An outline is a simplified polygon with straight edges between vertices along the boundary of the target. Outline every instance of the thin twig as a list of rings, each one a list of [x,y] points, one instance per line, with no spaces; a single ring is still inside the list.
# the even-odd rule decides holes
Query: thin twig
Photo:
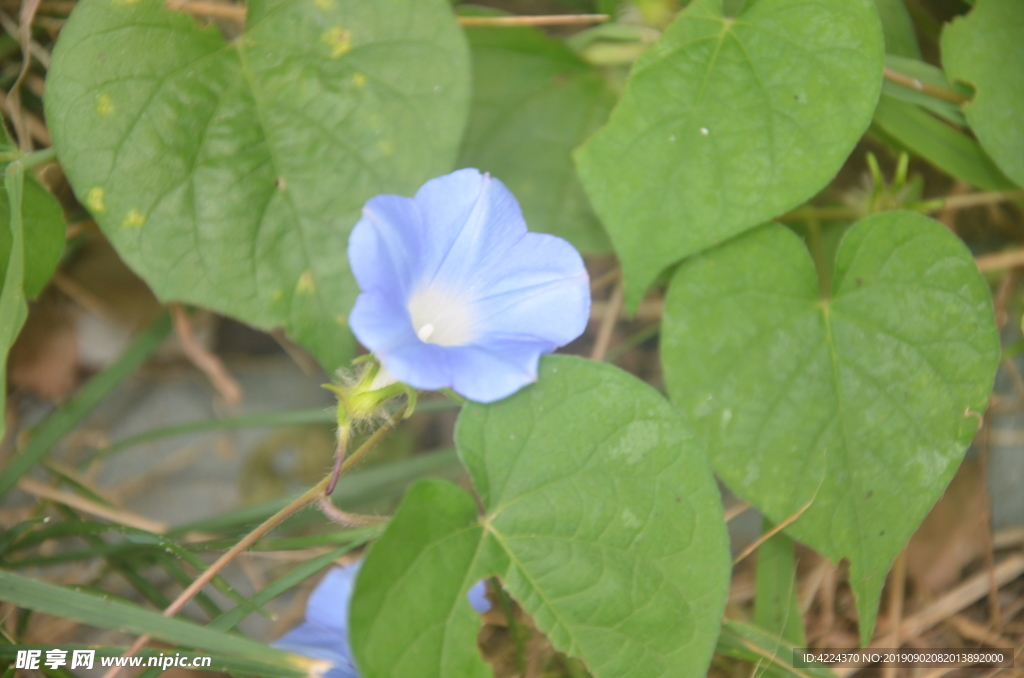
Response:
[[[289,338],[282,328],[275,328],[269,332],[270,335],[300,369],[304,374],[311,377],[318,373],[320,369],[318,362],[303,348]]]
[[[20,110],[26,125],[28,134],[42,146],[48,147],[52,145],[50,136],[44,123],[36,116],[20,108],[20,105],[17,110]],[[0,110],[13,120],[15,116],[15,109],[4,92],[0,91]]]
[[[69,0],[42,0],[37,14],[59,14],[67,17],[77,4],[77,2]],[[4,0],[0,5],[6,10],[18,10],[20,6],[20,2],[13,0]]]
[[[724,519],[726,523],[730,522],[737,517],[751,508],[753,506],[748,502],[742,501],[725,509],[724,514]]]
[[[777,534],[797,520],[813,503],[817,493],[816,491],[815,496],[804,505],[796,512],[785,519],[763,534],[739,554],[733,561],[733,567],[756,550],[761,545],[769,539]]]
[[[749,651],[761,657],[770,663],[785,669],[785,673],[788,673],[799,678],[812,678],[810,674],[798,668],[791,666],[779,661],[777,657],[778,653],[778,647],[774,652],[770,652],[766,649],[741,636],[734,638]]]
[[[905,636],[914,636],[919,635],[941,621],[959,612],[988,594],[990,583],[990,576],[988,572],[979,572],[920,611],[904,620],[901,625],[901,633]],[[996,565],[993,572],[997,586],[1001,587],[1024,574],[1024,552],[1010,556]]]
[[[644,321],[660,321],[663,315],[664,309],[664,299],[655,297],[643,299],[630,319]],[[609,305],[611,301],[598,300],[592,302],[590,312],[590,320],[600,320],[607,314]],[[629,318],[626,313],[624,307],[620,305],[618,317],[621,320]]]
[[[979,677],[981,678],[994,678],[1008,669],[1005,667],[998,667],[992,669]],[[1014,664],[1024,651],[1024,645],[1016,648],[1013,657]],[[1008,678],[1021,678],[1022,674],[1019,670],[1014,670],[1014,673]]]
[[[994,648],[1007,648],[1014,647],[1015,643],[992,629],[976,622],[961,614],[952,615],[947,621],[953,626],[961,636],[987,645]]]
[[[30,54],[38,60],[44,67],[48,69],[50,65],[50,54],[38,43],[34,41],[30,41],[28,50]],[[20,31],[19,27],[10,16],[0,10],[0,26],[7,32],[13,36],[18,36]]]
[[[18,75],[8,92],[7,97],[11,117],[17,136],[18,148],[23,153],[30,153],[33,149],[32,139],[21,103],[21,86],[31,66],[31,60],[34,53],[31,35],[31,24],[39,4],[40,0],[23,0],[18,25],[14,25],[14,21],[0,11],[0,18],[6,31],[17,37],[22,53],[22,64]],[[49,64],[49,55],[47,54],[45,64]]]
[[[491,17],[479,16],[460,16],[456,18],[460,25],[470,27],[490,26],[496,27],[588,25],[607,22],[611,17],[606,14],[576,14],[574,15],[506,16],[495,16]]]
[[[244,23],[247,11],[245,6],[202,1],[196,0],[189,2],[183,2],[179,0],[168,0],[167,9],[184,11],[192,15],[225,19],[240,23]]]
[[[902,620],[906,578],[907,560],[907,552],[904,548],[897,557],[890,575],[889,610],[889,621],[891,628],[887,647],[895,649],[901,647],[900,625]],[[894,664],[887,664],[882,671],[882,678],[896,678],[898,667]]]
[[[943,207],[937,211],[935,218],[945,225],[951,231],[956,233],[956,224],[957,216],[962,207],[954,203],[950,204],[950,198],[957,198],[971,193],[971,185],[961,180],[957,180],[947,193],[943,200]]]
[[[988,492],[988,477],[991,431],[991,427],[983,424],[980,434],[981,442],[978,456],[979,462],[979,476],[977,481],[979,485],[979,491],[982,497],[982,527],[985,545],[984,544],[983,558],[985,569],[989,576],[989,590],[988,594],[989,620],[992,628],[1001,629],[1000,609],[994,571],[994,547],[991,520],[991,499]],[[1017,269],[1013,269],[1007,274],[1006,279],[1015,278]],[[997,300],[997,323],[999,302]],[[1000,285],[1001,290],[1007,285]]]
[[[196,339],[190,318],[182,305],[174,302],[171,307],[175,331],[182,349],[185,354],[195,367],[202,371],[229,405],[237,404],[242,401],[243,392],[239,384],[229,373],[223,363],[218,357],[201,345]]]
[[[1010,202],[1024,200],[1024,190],[1011,190],[1007,191],[1001,191],[970,193],[961,195],[952,195],[942,199],[941,204],[926,206],[925,212],[934,212],[949,208],[961,209],[965,208],[998,204],[1004,202]]]
[[[1012,268],[1024,265],[1024,249],[1020,249],[1009,251],[979,256],[975,258],[975,262],[980,272],[984,273],[989,272]]]
[[[1024,527],[1017,527],[1015,528],[1009,528],[996,532],[993,537],[993,547],[996,549],[1004,549],[1024,545]]]
[[[617,266],[616,267],[608,271],[591,281],[590,288],[592,294],[602,291],[605,287],[619,279],[622,274],[621,268]]]
[[[1000,282],[994,297],[994,313],[998,327],[1001,329],[1005,326],[1008,319],[1007,307],[1015,289],[1019,275],[1019,268],[1016,267],[1009,270]]]
[[[988,594],[990,583],[990,575],[986,570],[975,575],[913,615],[904,619],[900,625],[899,634],[905,638],[917,637],[941,622],[950,618]],[[993,573],[996,584],[999,588],[1024,574],[1024,553],[1018,553],[1007,558],[995,566]],[[845,666],[832,669],[841,678],[850,675],[860,670],[863,666]],[[889,637],[883,635],[876,638],[866,649],[872,649],[886,646]]]
[[[961,195],[952,195],[928,201],[924,204],[904,206],[908,209],[913,209],[922,213],[930,214],[947,209],[959,209],[1024,200],[1024,190],[1012,190],[972,193]],[[778,219],[785,222],[803,221],[813,217],[823,221],[851,219],[856,219],[865,216],[863,210],[847,206],[820,207],[813,205],[806,205],[781,215]]]
[[[169,528],[166,524],[143,517],[129,511],[108,507],[75,494],[54,488],[28,477],[23,477],[18,482],[18,488],[39,498],[56,502],[77,510],[109,521],[113,523],[143,530],[157,534],[163,534]]]
[[[616,284],[601,321],[596,340],[589,358],[598,362],[602,361],[609,347],[618,317],[623,305],[624,297],[624,286],[621,279]]]
[[[74,278],[58,269],[51,278],[51,284],[80,307],[98,318],[115,323],[119,322],[117,316],[106,301],[92,292]]]
[[[821,632],[820,636],[825,636],[832,633],[836,625],[836,602],[839,570],[834,566],[825,571],[820,591],[821,609],[821,619],[820,624]],[[808,638],[809,643],[812,638]]]
[[[925,82],[913,77],[894,70],[886,66],[883,71],[884,78],[892,82],[952,103],[961,104],[970,100],[970,98],[954,91]]]
[[[828,559],[818,555],[819,562],[813,568],[803,579],[798,590],[799,609],[802,615],[808,614],[819,591],[824,582],[829,571],[834,570],[834,566]]]

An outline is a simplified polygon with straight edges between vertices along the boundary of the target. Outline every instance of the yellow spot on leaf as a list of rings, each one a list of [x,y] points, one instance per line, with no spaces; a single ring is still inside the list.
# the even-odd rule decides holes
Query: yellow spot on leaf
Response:
[[[135,209],[131,209],[122,224],[122,226],[126,228],[141,227],[146,223],[146,217]]]
[[[385,156],[389,156],[393,154],[394,150],[393,146],[390,142],[384,141],[379,142],[379,147],[381,151]]]
[[[275,302],[280,301],[284,295],[283,291],[278,289],[279,290],[274,290],[271,294],[271,300]]]
[[[102,116],[109,116],[114,112],[114,108],[110,96],[106,94],[101,94],[97,97],[96,104],[96,111]]]
[[[105,190],[101,187],[93,187],[88,193],[86,201],[86,205],[92,212],[101,213],[106,211],[104,200],[105,196]]]
[[[351,31],[343,29],[340,27],[332,27],[322,35],[321,40],[331,48],[331,58],[338,58],[351,51]]]
[[[362,88],[366,84],[367,80],[366,76],[360,72],[355,72],[352,78],[352,82],[354,86],[358,88]]]
[[[297,293],[307,294],[311,294],[315,292],[316,288],[315,280],[311,271],[307,270],[299,278],[296,288]]]
[[[314,0],[315,5],[323,10],[327,10],[333,7],[333,0]]]
[[[347,325],[347,317],[343,315],[340,315],[336,316],[335,321],[338,325],[343,326]]]

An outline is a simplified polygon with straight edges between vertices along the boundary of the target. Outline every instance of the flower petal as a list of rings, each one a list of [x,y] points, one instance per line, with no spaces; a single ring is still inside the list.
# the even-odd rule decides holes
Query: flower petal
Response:
[[[418,285],[438,284],[451,289],[460,289],[473,297],[473,284],[479,281],[480,272],[491,261],[499,261],[503,254],[527,233],[526,224],[516,199],[501,182],[474,169],[464,169],[428,182],[420,189],[415,198],[434,244],[425,264],[424,276]]]
[[[400,347],[419,340],[414,331],[410,317],[401,297],[392,290],[363,291],[357,299],[349,316],[349,325],[358,340],[380,357],[388,354]]]
[[[350,649],[345,631],[305,622],[272,643],[272,647],[313,659],[321,659],[331,661],[334,667],[326,672],[322,678],[359,678],[352,661]],[[338,607],[347,613],[347,608]]]
[[[486,580],[480,580],[470,588],[467,594],[468,601],[473,609],[479,614],[483,614],[489,611],[492,607],[491,601],[488,599],[487,594]]]
[[[419,211],[411,199],[393,195],[379,195],[368,201],[364,207],[362,217],[351,232],[349,239],[350,266],[361,290],[387,292],[407,299],[413,285],[422,275],[422,253],[429,245],[430,239],[427,234]]]
[[[463,169],[427,182],[412,199],[381,195],[369,201],[350,239],[350,263],[362,290],[348,320],[355,334],[397,379],[421,390],[450,387],[471,400],[490,402],[506,396],[536,379],[538,357],[570,342],[583,332],[589,317],[589,280],[581,257],[569,243],[551,235],[529,233],[516,199],[501,182],[474,169]]]
[[[362,564],[361,560],[353,564],[343,567],[332,568],[320,582],[311,594],[307,604],[305,621],[342,631],[348,629],[348,620],[347,601],[351,599],[356,577]],[[346,601],[346,605],[339,605],[337,601]]]
[[[495,281],[487,286],[488,296],[472,301],[478,327],[477,332],[482,336],[498,334],[506,337],[521,336],[544,340],[551,346],[543,352],[549,352],[574,340],[582,334],[589,319],[590,299],[589,278],[582,259],[576,250],[567,242],[554,236],[529,233],[506,253],[505,262],[486,267]]]
[[[361,565],[360,561],[355,564],[330,570],[313,591],[307,603],[305,621],[271,644],[273,647],[312,658],[330,660],[334,666],[323,678],[359,678],[352,661],[348,637],[348,614],[355,578]]]
[[[436,390],[452,386],[452,373],[451,364],[452,352],[462,350],[464,347],[446,347],[422,342],[417,339],[397,347],[385,353],[376,353],[390,373],[399,381],[421,390]]]
[[[539,358],[548,346],[538,342],[531,343],[515,338],[507,340],[492,338],[486,344],[452,348],[450,358],[453,390],[471,400],[483,403],[494,402],[510,395],[529,383],[536,381]]]

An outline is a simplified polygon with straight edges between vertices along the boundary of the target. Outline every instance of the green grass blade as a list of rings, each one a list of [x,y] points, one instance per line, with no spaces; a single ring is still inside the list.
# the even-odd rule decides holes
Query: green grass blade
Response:
[[[895,99],[883,93],[874,116],[874,124],[897,142],[942,170],[981,189],[988,190],[1008,190],[1016,187],[1002,173],[974,139],[944,123],[916,105]]]
[[[141,595],[152,604],[161,609],[167,607],[170,603],[158,588],[137,572],[133,563],[115,556],[105,558],[108,566],[122,576]],[[83,522],[77,513],[68,507],[58,506],[58,510],[66,517],[66,524],[72,525]],[[105,542],[96,534],[85,533],[79,536],[92,547],[97,548],[105,546]]]
[[[795,543],[788,535],[779,532],[765,541],[757,550],[756,577],[756,588],[754,608],[754,619],[757,626],[781,636],[795,646],[802,647],[806,645],[802,617],[796,590],[796,572]],[[765,518],[764,532],[771,530],[774,525]]]
[[[48,461],[44,461],[43,465],[49,473],[70,486],[74,492],[89,500],[109,508],[117,508],[110,500],[96,492],[56,466]]]
[[[248,599],[236,592],[224,578],[218,575],[210,582],[217,590],[237,604],[248,607],[249,611],[269,618],[270,615],[257,606],[251,606]],[[171,541],[168,546],[174,554],[188,563],[199,572],[205,571],[208,566],[206,562],[185,548]],[[216,613],[211,611],[212,618],[220,615],[222,610],[217,609]],[[186,587],[192,583],[192,578],[188,578],[187,582],[182,583]]]
[[[113,455],[140,444],[177,436],[213,431],[234,429],[325,424],[336,424],[336,413],[333,408],[309,408],[202,420],[163,427],[124,438],[101,450],[94,457],[84,461],[83,464]],[[417,406],[416,413],[427,413],[455,409],[460,405],[448,399],[438,399],[422,402]]]
[[[39,517],[20,522],[0,532],[0,555],[7,553],[14,547],[20,537],[34,525],[45,522],[45,518]]]
[[[92,458],[82,463],[86,463],[113,455],[132,447],[162,439],[184,435],[214,431],[246,428],[330,424],[335,423],[335,414],[332,410],[321,408],[312,408],[277,412],[252,414],[232,417],[209,419],[167,426],[124,438],[101,450]]]
[[[300,669],[290,669],[226,655],[200,653],[183,650],[174,650],[170,651],[151,648],[144,648],[138,652],[138,656],[145,657],[147,663],[149,657],[158,657],[162,654],[169,656],[178,655],[189,658],[211,656],[211,665],[205,670],[246,675],[256,675],[271,678],[281,677],[298,678],[305,676],[306,672]],[[99,667],[99,657],[120,657],[128,647],[108,646],[100,647],[85,645],[62,644],[59,648],[68,650],[69,656],[75,650],[95,650],[97,659],[93,668]],[[19,650],[53,650],[53,645],[0,645],[0,663],[13,662]],[[146,670],[154,672],[153,676],[163,671],[158,668]]]
[[[838,678],[835,673],[824,667],[794,668],[793,663],[793,646],[781,639],[753,625],[728,619],[723,621],[721,632],[716,649],[717,653],[752,663],[775,675],[787,676],[791,678]]]
[[[169,553],[155,554],[155,561],[168,575],[184,589],[193,583],[193,579],[177,562]],[[218,617],[223,611],[206,593],[199,591],[192,600],[212,619]]]
[[[0,548],[0,552],[16,552],[43,542],[49,539],[60,539],[65,537],[74,536],[84,537],[90,535],[96,535],[112,531],[122,533],[120,526],[89,521],[76,522],[68,521],[55,524],[47,524],[39,529],[23,532],[22,536],[3,548]],[[25,521],[33,523],[43,523],[44,519],[40,518],[33,521]],[[12,531],[16,528],[11,528],[8,532]],[[7,536],[6,531],[3,536]]]
[[[0,295],[0,359],[0,383],[6,385],[7,355],[27,317],[27,304],[23,287],[25,270],[24,235],[21,212],[24,178],[24,167],[21,161],[9,163],[5,172],[5,187],[9,204],[9,228],[11,239],[11,247]],[[0,412],[6,412],[6,387],[0,390]],[[4,487],[9,471],[0,476],[0,488]],[[6,433],[5,421],[0,419],[0,436]],[[0,490],[0,497],[5,493]]]
[[[358,537],[351,542],[325,554],[315,557],[295,568],[286,575],[273,582],[250,599],[249,603],[253,606],[262,606],[309,577],[331,565],[336,559],[367,542],[380,532],[381,528],[371,528],[366,530],[353,530],[349,534],[359,533]],[[243,606],[238,606],[223,613],[209,624],[208,628],[224,631],[229,631],[249,615],[249,609]],[[154,678],[162,671],[150,667],[136,678]]]
[[[216,654],[235,656],[269,664],[275,667],[307,672],[316,662],[280,651],[253,640],[229,634],[181,619],[165,617],[158,612],[147,610],[112,596],[95,596],[71,589],[57,586],[12,573],[0,571],[0,599],[23,608],[61,617],[99,628],[112,629],[135,635],[149,635],[156,639]]]
[[[299,583],[331,565],[336,559],[369,541],[372,536],[368,533],[360,538],[322,555],[315,557],[295,568],[287,574],[270,584],[250,599],[249,603],[254,606],[261,606],[267,603]],[[249,613],[248,609],[239,606],[223,613],[209,624],[209,628],[225,631],[229,630],[242,621]]]

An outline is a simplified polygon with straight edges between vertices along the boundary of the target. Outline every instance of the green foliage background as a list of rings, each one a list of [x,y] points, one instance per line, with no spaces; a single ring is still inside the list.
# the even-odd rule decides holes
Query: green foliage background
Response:
[[[804,641],[790,617],[794,539],[834,561],[848,560],[863,644],[872,640],[879,597],[890,566],[955,472],[984,415],[1001,353],[989,286],[963,241],[928,215],[951,203],[906,174],[910,156],[945,188],[962,181],[978,204],[1021,203],[1024,174],[1024,6],[1017,0],[976,0],[943,26],[926,26],[899,0],[717,0],[572,3],[574,10],[609,12],[608,22],[589,28],[502,27],[503,12],[433,0],[252,0],[243,27],[203,23],[156,0],[80,0],[61,30],[46,79],[44,106],[54,149],[25,154],[5,140],[6,182],[0,201],[0,346],[9,351],[26,317],[27,300],[42,291],[59,262],[64,239],[60,203],[27,171],[57,159],[76,196],[123,258],[162,299],[205,307],[263,329],[282,328],[330,372],[350,362],[356,347],[345,322],[358,291],[347,265],[346,242],[365,200],[379,193],[410,195],[426,180],[464,165],[490,172],[516,193],[531,229],[560,234],[592,258],[613,253],[621,265],[628,310],[647,297],[665,305],[657,331],[667,397],[636,376],[610,364],[563,356],[545,358],[538,382],[502,402],[462,408],[453,451],[353,477],[351,492],[397,491],[427,471],[463,464],[473,491],[437,479],[413,484],[388,527],[266,539],[274,548],[332,547],[247,599],[218,577],[212,583],[235,603],[230,611],[201,596],[211,624],[166,617],[133,602],[45,583],[37,571],[58,562],[37,550],[45,539],[84,539],[90,548],[64,552],[59,562],[105,558],[157,609],[169,603],[139,572],[154,563],[189,580],[166,552],[203,570],[199,552],[224,550],[284,504],[263,505],[160,535],[79,518],[68,508],[58,525],[34,519],[6,527],[0,541],[0,599],[23,608],[155,638],[213,654],[221,670],[265,676],[303,676],[313,665],[230,632],[240,620],[341,556],[372,541],[352,605],[352,645],[362,676],[488,676],[474,641],[481,624],[464,595],[479,578],[493,578],[576,667],[597,677],[703,675],[713,654],[774,662],[772,672],[794,672],[778,643]],[[785,531],[769,543],[773,565],[758,574],[756,626],[723,618],[730,570],[727,534],[715,475]],[[12,490],[170,331],[165,318],[35,430],[2,472],[0,496]],[[862,172],[865,142],[899,159],[890,181],[871,154]],[[854,167],[870,186],[842,187],[842,168]],[[281,413],[276,421],[331,420],[322,413]],[[3,638],[0,661],[13,657],[15,638]],[[191,528],[206,531],[201,541],[183,539]]]

